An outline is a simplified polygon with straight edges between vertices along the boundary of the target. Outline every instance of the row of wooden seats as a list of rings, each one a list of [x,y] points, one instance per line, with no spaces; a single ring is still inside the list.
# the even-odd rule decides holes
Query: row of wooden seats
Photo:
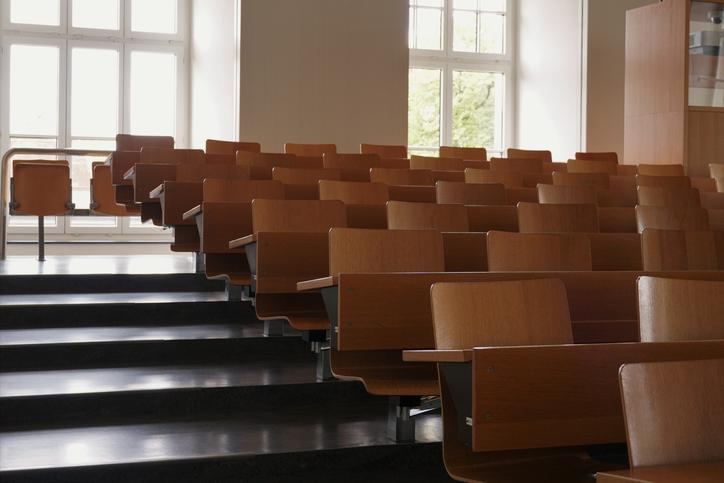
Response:
[[[618,389],[618,371],[622,364],[640,362],[711,359],[724,357],[724,282],[664,279],[643,276],[638,280],[641,343],[574,345],[565,284],[555,278],[473,283],[433,283],[430,297],[436,351],[406,351],[405,359],[412,362],[438,363],[444,420],[444,457],[448,470],[453,476],[470,481],[488,481],[500,476],[501,460],[516,461],[513,471],[531,474],[551,464],[558,481],[582,481],[588,472],[606,466],[589,459],[575,458],[580,446],[625,442],[625,430]],[[559,458],[569,458],[565,464]]]

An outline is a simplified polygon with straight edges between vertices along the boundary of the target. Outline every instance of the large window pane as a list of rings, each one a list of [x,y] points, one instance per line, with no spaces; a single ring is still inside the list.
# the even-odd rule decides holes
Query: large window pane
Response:
[[[477,36],[477,14],[473,11],[468,11],[454,10],[453,15],[453,35],[454,33],[453,46],[454,50],[460,52],[476,52]]]
[[[130,130],[132,134],[159,135],[175,136],[176,102],[176,56],[171,53],[136,51],[131,53],[130,92]]]
[[[71,88],[71,133],[73,137],[79,136],[98,137],[113,137],[118,131],[119,87],[119,55],[117,50],[86,48],[73,48],[71,53],[72,57]]]
[[[415,39],[416,43],[415,47],[419,49],[437,50],[441,50],[442,46],[442,10],[431,8],[417,8],[415,18],[416,37]]]
[[[452,124],[453,144],[457,146],[474,147],[498,148],[502,145],[503,101],[503,74],[497,73],[458,71],[453,71],[453,101]]]
[[[120,25],[119,20],[120,15],[119,0],[72,0],[72,26],[76,28],[118,30]]]
[[[504,54],[504,36],[505,16],[498,14],[489,14],[485,13],[480,15],[479,37],[480,41],[479,47],[479,52],[493,54]]]
[[[132,0],[131,11],[131,30],[137,32],[172,34],[177,33],[177,0]]]
[[[56,26],[60,25],[60,9],[59,0],[10,0],[10,23]]]
[[[10,85],[9,106],[10,134],[43,135],[54,136],[58,134],[59,84],[59,50],[57,46],[25,45],[15,44],[10,47]]]
[[[408,145],[416,147],[438,147],[440,142],[441,73],[440,69],[421,69],[416,68],[410,69],[409,82],[409,105],[408,120],[409,128]]]

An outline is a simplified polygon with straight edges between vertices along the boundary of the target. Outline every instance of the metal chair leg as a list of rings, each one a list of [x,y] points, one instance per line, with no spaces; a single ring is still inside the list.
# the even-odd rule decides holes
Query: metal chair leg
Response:
[[[45,262],[45,244],[44,221],[44,216],[39,216],[38,219],[38,261]]]

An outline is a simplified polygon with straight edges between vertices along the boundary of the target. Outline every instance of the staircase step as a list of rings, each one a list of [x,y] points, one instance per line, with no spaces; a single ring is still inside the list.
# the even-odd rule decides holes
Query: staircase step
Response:
[[[245,481],[370,481],[370,476],[376,474],[375,481],[449,481],[441,461],[441,426],[439,414],[428,414],[416,418],[417,442],[413,444],[397,444],[386,438],[386,406],[383,400],[352,403],[279,406],[285,410],[271,409],[241,410],[238,414],[146,423],[78,427],[35,431],[7,431],[0,433],[0,478],[4,482],[71,481],[135,481],[212,481],[216,482]]]
[[[212,411],[247,410],[251,408],[269,407],[288,408],[307,401],[319,404],[372,399],[358,382],[344,381],[315,382],[315,360],[312,353],[287,357],[275,362],[264,360],[232,364],[181,366],[153,366],[74,370],[9,372],[0,373],[0,423],[3,427],[23,425],[80,424],[109,418],[132,417],[144,415],[189,415]]]

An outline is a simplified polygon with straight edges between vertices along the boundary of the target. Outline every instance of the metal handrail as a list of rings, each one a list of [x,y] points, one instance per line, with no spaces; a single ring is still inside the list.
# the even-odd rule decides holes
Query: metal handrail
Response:
[[[7,252],[7,235],[9,211],[9,202],[8,198],[9,186],[8,177],[10,160],[15,156],[20,154],[41,155],[54,155],[91,156],[108,156],[113,152],[109,150],[77,149],[71,148],[11,148],[4,153],[0,165],[0,206],[1,204],[0,216],[2,219],[0,225],[0,260],[5,260]]]

